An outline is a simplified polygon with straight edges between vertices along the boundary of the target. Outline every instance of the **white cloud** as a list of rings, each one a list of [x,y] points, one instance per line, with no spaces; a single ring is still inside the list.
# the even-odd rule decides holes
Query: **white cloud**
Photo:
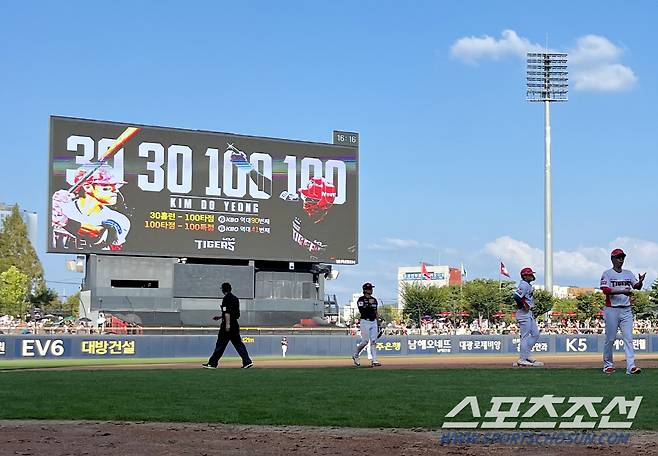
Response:
[[[477,63],[478,60],[487,59],[499,60],[508,56],[525,57],[527,52],[537,51],[541,49],[539,45],[531,43],[528,39],[519,37],[514,30],[503,30],[500,40],[487,35],[479,37],[472,36],[458,39],[451,47],[451,55],[454,57],[467,63]]]
[[[553,262],[554,266],[554,275],[558,277],[569,278],[588,279],[593,282],[597,282],[603,270],[608,269],[610,265],[596,260],[600,255],[594,255],[594,259],[584,251],[576,250],[574,251],[558,251],[554,252]]]
[[[582,247],[572,250],[561,250],[555,251],[553,260],[555,280],[567,284],[574,280],[579,281],[597,282],[600,275],[604,270],[611,267],[609,255],[614,248],[622,248],[628,254],[628,259],[624,267],[632,270],[635,274],[647,272],[648,278],[656,278],[658,274],[658,243],[651,241],[637,239],[626,237],[619,237],[610,242],[606,247]],[[528,266],[543,274],[544,259],[543,250],[508,236],[503,236],[485,245],[484,252],[503,261],[511,272]]]
[[[610,92],[626,90],[632,88],[638,80],[632,69],[620,64],[605,64],[574,71],[571,79],[572,79],[575,90],[606,91]]]
[[[605,63],[615,62],[621,57],[622,49],[616,46],[606,38],[598,35],[587,35],[577,40],[576,47],[568,51],[569,55],[569,63],[577,65],[591,65]]]
[[[543,251],[532,247],[527,243],[512,238],[508,236],[503,236],[485,245],[485,252],[486,252],[498,258],[505,263],[509,270],[511,266],[520,268],[525,267],[531,267],[536,270],[539,264],[543,262]]]
[[[608,91],[619,91],[629,89],[635,85],[637,78],[631,68],[618,63],[623,53],[623,49],[615,45],[606,38],[598,35],[588,35],[578,39],[575,48],[569,50],[569,63],[573,68],[571,77],[575,90]]]
[[[586,35],[577,39],[575,47],[568,50],[570,79],[574,90],[610,92],[627,90],[633,87],[638,79],[632,69],[619,62],[624,51],[621,47],[617,46],[605,37],[597,35]],[[500,60],[507,57],[512,57],[525,59],[527,52],[535,52],[543,50],[542,46],[518,35],[514,30],[503,30],[500,40],[487,35],[480,37],[463,37],[454,42],[451,48],[451,55],[465,63],[474,64],[482,60]]]
[[[426,243],[422,243],[418,241],[410,239],[386,238],[383,241],[376,243],[368,245],[367,249],[374,250],[399,250],[413,248],[434,248],[434,246],[430,244]]]

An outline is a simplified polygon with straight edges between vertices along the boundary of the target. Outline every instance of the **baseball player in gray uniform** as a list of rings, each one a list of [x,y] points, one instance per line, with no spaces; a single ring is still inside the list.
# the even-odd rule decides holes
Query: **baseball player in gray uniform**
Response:
[[[538,326],[532,311],[534,306],[533,289],[531,282],[535,280],[535,272],[530,268],[523,268],[520,272],[521,278],[518,287],[513,296],[518,308],[516,316],[520,331],[520,353],[519,360],[513,364],[516,367],[539,367],[545,365],[540,361],[535,360],[530,357],[532,348],[537,341],[540,335]]]
[[[641,290],[646,274],[639,274],[637,279],[632,272],[622,268],[626,255],[622,249],[614,249],[611,253],[611,261],[614,267],[603,272],[600,283],[600,287],[606,297],[604,311],[605,331],[606,337],[603,356],[604,365],[603,372],[610,375],[615,372],[613,361],[613,344],[617,337],[617,330],[621,330],[626,358],[626,372],[631,375],[640,373],[641,369],[635,365],[632,331],[633,327],[633,314],[631,309],[633,289]]]

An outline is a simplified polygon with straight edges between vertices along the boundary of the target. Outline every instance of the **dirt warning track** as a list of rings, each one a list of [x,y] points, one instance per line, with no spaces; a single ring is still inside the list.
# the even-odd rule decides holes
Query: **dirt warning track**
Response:
[[[512,365],[517,358],[513,355],[446,355],[444,356],[405,357],[385,356],[381,357],[382,366],[376,369],[426,369],[455,368],[504,368],[513,369]],[[320,357],[312,359],[255,359],[253,368],[314,368],[337,367],[354,367],[350,358],[324,358]],[[201,363],[191,363],[187,362],[175,363],[169,362],[165,363],[147,362],[141,363],[102,365],[104,364],[39,368],[38,370],[94,370],[117,369],[194,369],[201,368]],[[536,357],[545,363],[545,367],[528,369],[578,368],[602,368],[602,354],[549,355]],[[636,358],[637,365],[643,368],[658,368],[658,354],[638,354]],[[229,358],[222,361],[220,368],[239,368],[242,362],[237,358]],[[622,372],[625,368],[625,359],[619,355],[616,359],[616,367]],[[362,356],[360,368],[369,368],[370,362]],[[25,368],[25,370],[37,370],[33,368]]]

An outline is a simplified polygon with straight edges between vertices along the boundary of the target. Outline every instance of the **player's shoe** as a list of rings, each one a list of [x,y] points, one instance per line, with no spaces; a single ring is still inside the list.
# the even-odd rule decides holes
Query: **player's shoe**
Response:
[[[531,363],[533,367],[543,367],[544,365],[544,363],[540,361],[532,359],[528,359],[527,361]]]
[[[356,367],[360,367],[360,361],[359,356],[355,355],[352,356],[353,363]]]
[[[639,367],[635,366],[633,366],[627,373],[628,375],[632,375],[639,374],[641,373],[641,369]]]
[[[217,369],[217,366],[214,366],[207,363],[203,363],[202,366],[203,368],[210,369]]]
[[[616,369],[613,367],[607,367],[603,369],[603,373],[607,374],[611,374],[615,373]]]
[[[247,364],[242,366],[242,369],[248,369],[253,367],[254,366],[253,362],[251,362]]]
[[[372,367],[381,367],[381,363],[379,362],[372,362]]]
[[[532,367],[533,365],[533,363],[527,360],[520,359],[512,365],[515,367]]]

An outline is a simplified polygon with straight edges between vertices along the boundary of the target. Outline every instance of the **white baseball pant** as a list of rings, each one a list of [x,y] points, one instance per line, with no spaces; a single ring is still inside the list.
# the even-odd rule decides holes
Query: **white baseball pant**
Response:
[[[366,345],[370,344],[370,350],[372,357],[372,362],[378,362],[377,355],[376,344],[376,340],[378,332],[378,328],[377,321],[373,321],[361,319],[360,322],[361,340],[356,349],[355,356],[358,357],[360,353]]]
[[[538,326],[533,314],[532,311],[526,311],[522,309],[519,309],[516,314],[516,318],[519,325],[520,333],[520,343],[519,347],[520,351],[520,359],[525,360],[530,359],[532,348],[537,341],[540,334]]]
[[[633,327],[633,315],[630,305],[623,307],[604,307],[605,332],[606,336],[604,347],[604,353],[603,358],[604,364],[604,368],[613,367],[613,346],[617,336],[617,329],[621,330],[622,339],[624,343],[624,349],[626,356],[626,363],[627,373],[631,368],[635,366],[635,359],[633,345],[633,337],[632,333]]]

